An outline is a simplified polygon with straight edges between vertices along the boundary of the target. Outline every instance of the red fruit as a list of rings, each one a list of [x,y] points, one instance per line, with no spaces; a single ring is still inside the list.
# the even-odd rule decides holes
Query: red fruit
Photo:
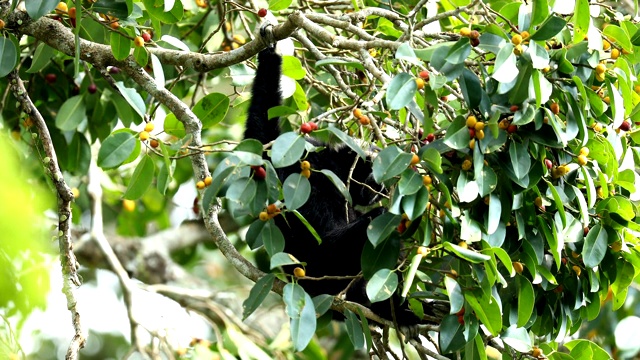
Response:
[[[465,309],[464,307],[456,313],[457,316],[461,316],[465,314]]]
[[[97,88],[96,84],[93,83],[88,86],[87,91],[91,94],[93,94],[97,92]]]
[[[435,135],[432,133],[431,133],[427,135],[426,140],[429,142],[431,142],[435,140]]]
[[[192,208],[193,212],[197,215],[199,214],[199,208],[198,203],[199,201],[197,195],[194,199],[193,203],[193,207]]]
[[[405,221],[403,221],[398,225],[397,230],[401,235],[405,230],[406,232],[406,225]]]
[[[471,46],[473,47],[477,47],[480,43],[480,42],[479,38],[471,38],[470,41]]]
[[[518,105],[513,105],[510,107],[510,111],[513,112],[515,112],[519,110],[519,109]]]
[[[120,71],[121,70],[117,67],[113,66],[110,68],[109,69],[109,73],[114,74],[118,74]]]
[[[258,15],[260,17],[265,17],[267,14],[267,9],[263,8],[261,8],[260,10],[259,8]]]
[[[429,81],[429,72],[425,70],[423,70],[419,72],[419,77],[425,80],[425,81]]]
[[[57,75],[52,73],[49,73],[45,75],[45,81],[50,84],[51,84],[55,83],[57,79]]]
[[[311,127],[312,132],[313,130],[317,130],[318,128],[318,127],[317,123],[313,122],[309,122],[309,124]]]
[[[584,236],[588,236],[587,235],[589,231],[590,230],[588,226],[586,226],[583,228]]]
[[[517,130],[517,126],[518,125],[510,124],[507,129],[507,132],[511,134],[516,132]]]
[[[469,132],[470,138],[475,138],[476,134],[476,132],[474,128],[469,128]]]
[[[459,323],[459,324],[464,325],[464,317],[463,315],[459,315],[458,314],[457,319]]]
[[[629,122],[625,120],[620,126],[619,129],[623,131],[629,131],[631,126],[630,122]]]
[[[545,159],[545,163],[546,167],[550,170],[552,169],[553,165],[552,161],[549,159]]]
[[[254,177],[257,179],[262,180],[266,178],[266,171],[263,167],[259,166],[251,166],[252,171],[253,169]]]
[[[149,42],[151,39],[151,34],[147,32],[142,32],[141,37],[142,35],[142,37],[145,42]]]
[[[307,134],[313,131],[312,125],[309,123],[303,123],[300,129],[301,133],[306,134]]]

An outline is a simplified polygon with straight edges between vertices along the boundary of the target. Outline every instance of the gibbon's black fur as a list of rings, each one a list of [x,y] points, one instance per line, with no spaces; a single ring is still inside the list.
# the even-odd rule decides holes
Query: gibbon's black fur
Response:
[[[310,178],[311,193],[307,202],[298,210],[317,232],[322,240],[321,245],[296,216],[290,215],[285,220],[281,214],[274,218],[285,239],[285,251],[306,264],[306,275],[310,277],[337,276],[354,276],[360,274],[362,249],[368,240],[366,230],[372,219],[384,212],[383,208],[377,208],[365,214],[360,213],[350,205],[325,175],[313,172]],[[244,137],[259,140],[265,145],[280,136],[279,119],[268,119],[267,110],[281,104],[280,78],[282,60],[273,47],[269,47],[258,54],[258,65],[252,89],[252,96]],[[309,153],[305,159],[310,162],[312,169],[327,169],[333,171],[346,185],[353,167],[349,189],[354,205],[371,206],[377,199],[376,193],[358,183],[365,184],[378,191],[383,189],[373,179],[370,161],[364,162],[356,153],[346,146],[330,146],[308,136],[306,140],[315,146],[326,146],[322,151]],[[389,301],[370,304],[365,291],[365,281],[361,279],[352,283],[346,294],[346,299],[369,307],[379,316],[392,321],[391,306]],[[335,280],[302,280],[298,283],[312,296],[323,294],[337,295],[349,286],[351,279]],[[417,324],[420,320],[407,308],[406,303],[402,305],[399,297],[394,297],[395,318],[400,325],[409,326]],[[300,165],[297,163],[288,167],[276,170],[281,183],[291,174],[300,172]],[[292,268],[284,271],[292,272]]]

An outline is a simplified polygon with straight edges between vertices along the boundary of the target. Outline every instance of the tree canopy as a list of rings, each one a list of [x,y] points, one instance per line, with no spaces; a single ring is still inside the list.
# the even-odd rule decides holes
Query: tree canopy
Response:
[[[40,219],[45,207],[56,211],[55,234],[74,333],[66,358],[75,359],[87,340],[75,294],[86,268],[106,267],[118,276],[129,311],[134,278],[215,323],[212,339],[193,341],[188,348],[154,348],[139,341],[135,314],[130,314],[132,350],[152,356],[162,352],[180,357],[323,358],[332,351],[350,354],[357,348],[383,359],[398,356],[485,359],[496,349],[506,358],[594,359],[631,358],[640,351],[640,342],[633,332],[640,323],[637,290],[640,267],[640,175],[640,35],[636,2],[462,0],[385,2],[352,0],[196,1],[113,0],[19,1],[0,0],[0,122],[2,129],[0,162],[8,175],[0,180],[0,232],[14,236],[0,244],[0,264],[9,281],[0,280],[0,307],[4,318],[29,315],[35,308],[44,307],[49,275],[41,257],[46,248],[46,220],[25,222],[24,218]],[[382,302],[397,291],[417,315],[431,314],[419,328],[421,336],[404,344],[394,325],[362,306],[328,295],[311,298],[281,266],[305,266],[284,252],[284,238],[272,218],[277,216],[303,217],[296,211],[310,197],[309,177],[328,177],[349,202],[348,184],[329,171],[305,167],[280,183],[274,170],[304,162],[307,153],[320,150],[304,141],[309,135],[336,146],[346,146],[362,156],[372,147],[379,149],[371,166],[375,181],[388,191],[378,205],[388,210],[372,221],[361,261],[369,299]],[[282,117],[283,134],[266,146],[242,136],[257,53],[266,46],[256,31],[267,20],[283,54],[283,105],[269,110],[269,117]],[[225,263],[256,284],[243,297],[242,314],[221,314],[214,283],[197,268],[214,254],[224,254]],[[283,296],[290,332],[287,342],[240,323],[255,312],[272,291]],[[329,326],[332,309],[346,315],[339,332]],[[0,352],[20,354],[20,346],[14,338]],[[320,344],[327,338],[342,339],[323,350]],[[174,203],[190,193],[186,208]],[[208,296],[193,295],[193,288],[208,291]],[[386,328],[369,327],[373,320]]]

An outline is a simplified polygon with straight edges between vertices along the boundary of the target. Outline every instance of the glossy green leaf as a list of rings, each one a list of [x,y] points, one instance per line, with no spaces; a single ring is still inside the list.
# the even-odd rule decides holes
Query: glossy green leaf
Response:
[[[521,275],[516,275],[516,283],[518,294],[517,298],[518,300],[518,309],[517,313],[518,315],[517,326],[522,328],[526,325],[530,318],[533,312],[534,305],[535,299],[535,295],[534,290],[532,285],[527,278]]]
[[[558,34],[566,25],[566,20],[556,16],[552,16],[546,19],[546,20],[536,32],[531,35],[530,39],[535,41],[539,41],[548,40],[552,38]],[[547,2],[543,0],[542,2]]]
[[[44,43],[40,43],[36,49],[30,68],[27,71],[27,73],[36,73],[44,69],[51,61],[56,52],[53,48],[49,46]]]
[[[116,85],[121,94],[127,102],[138,115],[142,118],[144,118],[146,111],[146,106],[138,90],[131,88],[125,86],[123,82],[117,82]]]
[[[381,183],[394,177],[399,175],[406,170],[410,163],[413,156],[413,154],[405,153],[396,146],[389,146],[380,152],[374,160],[373,163],[373,175],[376,182]]]
[[[285,167],[293,164],[301,158],[305,149],[305,138],[292,132],[287,132],[278,137],[273,144],[271,152],[271,157],[274,167],[279,168]]]
[[[367,229],[367,235],[369,240],[374,247],[377,247],[380,243],[388,238],[396,229],[401,219],[401,216],[397,215],[387,212],[375,218],[371,223]]]
[[[304,291],[300,285],[293,283],[285,285],[283,292],[283,299],[285,303],[288,316],[290,317],[290,331],[294,349],[300,351],[307,347],[315,332],[316,328],[316,317],[314,304],[310,296]]]
[[[398,283],[398,277],[396,273],[388,269],[379,269],[366,284],[366,292],[369,299],[373,302],[379,302],[390,298],[396,290]]]
[[[57,127],[62,130],[67,131],[76,129],[82,121],[86,119],[86,108],[82,95],[77,95],[66,100],[60,108],[55,121]]]
[[[589,231],[584,241],[584,245],[581,253],[585,266],[592,268],[599,265],[603,259],[608,248],[608,233],[599,223],[592,228]]]
[[[114,168],[121,165],[128,158],[135,148],[137,140],[133,135],[127,132],[121,132],[119,133],[115,133],[106,138],[100,148],[98,155],[97,163],[101,168],[106,169]]]
[[[306,70],[302,66],[301,61],[297,58],[293,56],[282,56],[282,66],[281,70],[283,75],[287,76],[295,80],[300,80],[304,78],[306,74]]]
[[[294,210],[299,208],[306,203],[309,197],[311,190],[310,182],[307,178],[298,173],[295,173],[288,176],[285,180],[282,187],[286,206],[288,210]],[[311,176],[318,176],[316,173]]]
[[[136,167],[124,194],[124,199],[136,200],[142,197],[150,187],[155,174],[155,165],[153,159],[149,156],[143,156],[141,160]]]
[[[169,113],[165,118],[163,123],[164,127],[164,131],[168,134],[181,138],[185,136],[186,132],[183,123],[179,121],[173,113]]]
[[[173,7],[169,12],[165,12],[164,6],[164,2],[158,2],[154,0],[143,0],[143,3],[146,9],[152,17],[158,20],[163,23],[170,24],[176,23],[182,19],[184,12],[182,1],[175,1]]]
[[[628,34],[620,27],[616,25],[612,24],[608,24],[603,31],[603,35],[607,37],[610,41],[615,43],[617,45],[621,46],[623,49],[631,52],[633,50],[631,42]]]
[[[110,44],[112,52],[116,60],[122,60],[126,59],[129,55],[133,44],[132,40],[122,35],[119,32],[115,31],[111,32],[109,45]]]
[[[193,109],[193,112],[200,120],[204,129],[209,128],[217,124],[224,119],[229,108],[229,99],[226,95],[219,93],[211,93],[200,99]]]
[[[417,85],[415,79],[411,74],[405,73],[399,73],[392,79],[386,94],[386,98],[387,106],[392,110],[398,110],[408,105],[413,99],[417,90]]]
[[[256,310],[262,303],[266,297],[271,291],[275,280],[275,274],[266,274],[255,282],[254,286],[251,289],[248,297],[243,303],[243,314],[242,319],[244,320]]]
[[[285,240],[282,233],[273,221],[267,221],[260,232],[259,236],[257,240],[263,243],[268,255],[271,256],[283,251],[285,246]]]
[[[25,2],[25,7],[30,18],[34,21],[43,16],[49,13],[55,9],[59,1],[57,0],[31,0]]]
[[[354,348],[355,349],[359,349],[364,348],[365,344],[365,339],[363,329],[357,316],[353,312],[349,310],[345,310],[345,324],[348,336]]]
[[[466,249],[450,242],[444,242],[443,244],[444,249],[452,252],[461,258],[466,260],[472,263],[481,263],[485,261],[490,260],[490,257],[484,254],[479,253],[469,249]]]

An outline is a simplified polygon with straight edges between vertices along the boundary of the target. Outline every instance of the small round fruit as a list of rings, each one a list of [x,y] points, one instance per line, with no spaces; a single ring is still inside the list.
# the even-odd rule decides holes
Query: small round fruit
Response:
[[[113,21],[115,22],[110,23],[110,27],[115,30],[119,28],[120,26],[118,22],[117,21]]]
[[[57,75],[53,73],[49,73],[45,75],[45,80],[48,84],[52,84],[56,82],[57,80]]]
[[[255,178],[259,180],[262,180],[266,178],[266,171],[263,167],[259,166],[254,166],[250,167],[252,168],[254,175]]]
[[[300,166],[302,170],[309,169],[310,169],[310,165],[309,161],[305,161],[307,160],[301,162]]]
[[[201,181],[196,182],[196,188],[200,190],[204,189],[206,185],[204,181],[201,180]]]
[[[145,42],[143,38],[140,36],[136,36],[134,39],[134,45],[137,47],[143,47]]]
[[[477,47],[480,43],[480,42],[479,38],[471,38],[470,41],[470,45],[473,47]]]
[[[542,69],[542,72],[546,74],[547,73],[551,71],[551,67],[548,65]]]
[[[304,269],[300,267],[296,267],[293,272],[295,277],[303,277],[307,274],[306,273]]]
[[[434,141],[435,139],[435,135],[433,133],[429,133],[431,134],[428,134],[426,138],[427,142],[429,142],[429,143]]]
[[[309,122],[309,123],[311,127],[312,131],[314,131],[318,129],[318,124],[315,122]]]
[[[551,112],[557,115],[558,113],[559,115],[560,109],[559,104],[554,102],[555,103],[551,103],[550,108]]]
[[[359,118],[359,120],[360,124],[366,126],[370,124],[370,119],[365,115],[364,115]]]
[[[579,266],[575,265],[574,266],[573,264],[572,269],[576,274],[578,276],[582,275],[581,274],[581,268]]]
[[[149,145],[153,148],[157,148],[159,145],[159,141],[155,139],[151,139]]]
[[[530,35],[528,31],[522,31],[520,34],[523,40],[525,40],[529,39]]]
[[[606,71],[606,66],[604,64],[600,63],[595,67],[595,72],[598,74],[604,74]]]
[[[602,41],[603,45],[603,50],[607,51],[608,50],[611,48],[611,45],[609,41],[605,40]]]
[[[545,163],[546,167],[550,170],[552,169],[553,165],[552,161],[549,159],[545,159]]]
[[[362,113],[361,109],[357,108],[354,108],[353,111],[353,116],[358,119],[362,117],[363,114]]]
[[[417,254],[424,256],[426,256],[428,253],[428,249],[426,247],[422,246],[419,246],[417,250]]]
[[[474,138],[476,137],[476,133],[475,128],[469,128],[468,131],[469,129],[469,134],[470,138]]]
[[[68,9],[68,7],[66,3],[61,1],[62,2],[59,2],[55,9],[55,10],[58,15],[62,15],[63,13],[67,13]]]
[[[425,80],[425,81],[429,81],[429,72],[427,70],[423,70],[419,72],[419,77]]]
[[[522,274],[522,273],[524,269],[523,264],[519,262],[513,262],[512,264],[514,268],[514,269],[518,274]]]
[[[519,110],[519,106],[517,105],[512,105],[510,108],[510,112],[515,112]]]
[[[72,19],[76,19],[76,8],[74,7],[70,8],[69,8],[68,12],[68,16]]]
[[[464,316],[460,315],[458,317],[457,315],[457,320],[460,325],[464,325]]]
[[[474,127],[476,131],[476,132],[484,130],[485,126],[485,123],[483,122],[477,121]]]
[[[91,94],[95,94],[97,91],[97,87],[95,83],[93,83],[88,86],[87,91]]]
[[[582,166],[586,165],[588,161],[586,156],[584,155],[580,155],[577,157],[577,161],[580,166]]]
[[[615,48],[611,50],[611,54],[610,55],[611,59],[617,59],[620,55],[620,51],[616,48]]]
[[[154,130],[154,123],[152,122],[147,122],[145,126],[144,131],[150,132]]]
[[[5,25],[5,23],[1,18],[0,20],[0,30],[4,29]]]
[[[76,187],[73,187],[71,190],[72,194],[74,198],[75,199],[79,198],[80,194],[80,190]]]
[[[469,148],[470,150],[474,150],[476,141],[475,138],[472,138],[469,142]]]
[[[630,122],[626,120],[624,121],[623,121],[619,128],[620,130],[625,131],[629,131],[631,126]]]
[[[407,227],[405,221],[401,221],[399,225],[397,227],[397,231],[401,234],[405,232]]]
[[[306,134],[312,132],[312,128],[310,124],[308,123],[303,123],[300,128],[301,133]]]
[[[310,177],[311,173],[311,171],[309,169],[305,169],[301,171],[301,175],[304,177],[308,179]]]
[[[258,16],[262,18],[266,16],[267,14],[267,9],[265,8],[260,8],[258,11]]]
[[[612,251],[615,252],[620,252],[622,248],[622,242],[620,241],[615,241],[611,246]]]
[[[458,246],[464,249],[468,249],[468,244],[464,241],[460,241],[458,244]]]
[[[269,220],[269,214],[266,212],[264,211],[259,213],[259,218],[261,221],[265,221]]]
[[[516,34],[512,36],[511,41],[513,45],[520,45],[522,43],[523,39],[521,35],[520,34]]]
[[[32,118],[31,117],[27,117],[24,121],[24,126],[29,128],[30,127],[34,125],[34,122]]]
[[[145,42],[149,42],[151,39],[151,34],[145,31],[141,33],[141,36]]]
[[[507,119],[502,119],[498,124],[499,128],[503,130],[507,130],[510,123]]]
[[[122,202],[123,209],[128,212],[133,212],[135,209],[135,205],[136,207],[135,201],[127,199],[124,199]]]
[[[460,29],[460,35],[464,37],[470,37],[471,31],[471,29],[467,27],[464,27]]]
[[[587,226],[586,225],[583,229],[583,235],[586,236],[587,236],[590,230],[591,229]]]
[[[522,46],[523,45],[516,45],[513,50],[513,53],[517,56],[519,56],[523,54],[524,50]]]
[[[480,131],[476,131],[476,137],[479,141],[480,140],[484,139],[485,135],[485,134],[483,130],[478,130]]]
[[[267,213],[270,214],[275,214],[279,212],[280,211],[277,206],[276,204],[271,204],[267,206]]]
[[[604,72],[603,74],[597,74],[596,72],[595,79],[600,82],[604,82],[605,80],[605,76]]]
[[[510,124],[507,129],[507,132],[510,134],[512,134],[516,132],[517,130],[517,125],[513,124]]]
[[[462,170],[466,171],[470,170],[472,166],[472,162],[469,159],[465,159],[462,164],[461,166]]]
[[[206,0],[196,0],[196,5],[201,8],[206,8],[207,6],[207,4]]]
[[[543,203],[541,197],[540,198],[539,196],[535,198],[534,201],[535,206],[540,207],[544,206],[543,205]]]
[[[410,166],[414,166],[418,164],[420,162],[420,158],[416,153],[412,154],[412,158],[410,162]]]
[[[473,40],[475,40],[479,39],[480,35],[479,31],[475,30],[472,30],[469,35],[469,38]]]
[[[209,187],[212,183],[212,177],[210,176],[206,176],[204,180],[205,186]]]
[[[587,147],[582,147],[579,151],[579,155],[581,155],[588,156],[589,154],[589,148]]]
[[[139,137],[141,141],[145,141],[149,139],[150,136],[148,132],[146,131],[141,131],[139,135]]]
[[[416,78],[415,80],[417,87],[419,90],[423,89],[425,85],[425,81],[421,78]]]
[[[475,128],[475,126],[477,122],[477,118],[473,115],[469,115],[467,118],[466,122],[466,126],[469,128]]]
[[[537,358],[541,356],[542,354],[542,352],[540,348],[536,347],[534,347],[532,351],[532,356]]]
[[[428,186],[432,184],[432,179],[429,175],[425,175],[422,177],[423,183],[426,186]]]

